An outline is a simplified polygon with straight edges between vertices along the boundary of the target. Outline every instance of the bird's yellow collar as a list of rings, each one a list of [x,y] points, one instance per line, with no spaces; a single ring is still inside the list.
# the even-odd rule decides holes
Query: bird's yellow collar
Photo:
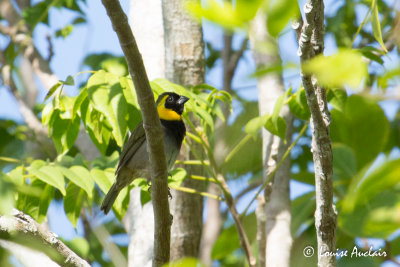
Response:
[[[175,111],[171,109],[166,108],[165,106],[165,102],[168,97],[168,95],[166,95],[159,103],[157,107],[158,114],[160,119],[172,121],[181,121],[182,119],[181,115],[180,115]]]

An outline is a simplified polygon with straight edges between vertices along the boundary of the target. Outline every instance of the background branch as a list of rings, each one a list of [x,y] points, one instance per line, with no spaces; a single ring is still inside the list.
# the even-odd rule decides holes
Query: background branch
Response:
[[[41,251],[48,255],[53,260],[62,266],[89,267],[89,264],[78,256],[71,250],[54,234],[40,225],[29,216],[19,211],[15,210],[14,209],[12,218],[0,215],[0,238],[12,241],[24,245],[29,243],[26,237],[27,235],[33,237],[37,242],[33,243],[32,248],[41,248],[36,244],[45,244]]]

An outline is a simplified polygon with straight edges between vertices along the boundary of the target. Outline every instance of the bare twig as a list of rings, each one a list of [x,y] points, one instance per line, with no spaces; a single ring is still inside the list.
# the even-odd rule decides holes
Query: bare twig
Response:
[[[62,266],[89,267],[89,264],[78,256],[63,243],[57,236],[40,225],[29,216],[15,209],[12,217],[8,217],[0,215],[0,235],[2,239],[13,240],[11,241],[24,245],[28,244],[26,236],[30,236],[39,241],[39,243],[44,245],[42,251],[53,260]],[[21,237],[17,236],[21,233]]]
[[[292,149],[303,135],[307,129],[308,127],[308,123],[306,123],[303,127],[299,133],[297,137],[287,149],[286,151],[279,162],[276,166],[273,171],[270,172],[267,178],[264,182],[263,184],[249,203],[246,207],[244,211],[242,212],[242,216],[245,216],[248,210],[252,204],[256,199],[258,196],[267,186],[273,179],[275,174],[279,169],[284,162],[286,158],[290,155],[290,152]]]
[[[138,98],[139,105],[142,111],[143,117],[143,126],[145,131],[148,147],[151,170],[152,192],[151,192],[154,210],[155,229],[154,236],[154,253],[153,266],[161,266],[169,261],[170,253],[170,235],[171,223],[168,198],[167,172],[163,141],[163,135],[159,118],[157,113],[153,95],[140,53],[128,22],[128,20],[118,0],[101,0],[104,6],[115,30],[118,36],[120,44],[125,56]]]
[[[336,221],[337,215],[333,201],[333,186],[332,182],[333,176],[332,163],[333,159],[331,143],[329,132],[330,116],[327,106],[326,95],[326,90],[318,86],[311,76],[307,75],[302,72],[302,82],[305,89],[308,104],[311,113],[312,145],[315,172],[316,188],[316,201],[315,224],[317,230],[318,252],[318,266],[336,266],[336,258],[331,252],[336,251]],[[302,64],[314,56],[323,52],[324,23],[324,6],[322,0],[308,0],[304,8],[305,18],[302,28],[299,40],[299,48],[298,52]]]

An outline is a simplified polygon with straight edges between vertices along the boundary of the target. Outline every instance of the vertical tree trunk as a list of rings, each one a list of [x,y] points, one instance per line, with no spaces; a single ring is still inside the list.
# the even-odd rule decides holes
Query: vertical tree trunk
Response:
[[[162,0],[164,25],[165,41],[165,72],[166,78],[173,82],[186,86],[204,83],[205,68],[203,39],[201,26],[190,18],[184,10],[180,0]],[[173,218],[171,241],[171,261],[186,257],[198,257],[202,226],[202,222],[203,200],[201,196],[173,190],[172,194],[171,207]],[[183,182],[182,186],[192,188],[202,192],[205,183],[187,178]],[[187,166],[186,168],[188,175],[195,174],[202,174],[202,166]],[[192,158],[191,153],[186,153],[185,159]]]
[[[164,36],[162,15],[161,0],[149,0],[145,1],[137,0],[130,0],[130,17],[131,27],[136,39],[141,52],[148,76],[150,80],[157,78],[163,78],[165,70],[164,63]],[[154,218],[152,202],[148,202],[142,207],[140,199],[140,190],[131,190],[129,207],[124,220],[124,226],[130,237],[130,241],[128,251],[128,266],[135,267],[139,266],[148,267],[152,265],[154,233]]]
[[[330,114],[327,105],[327,99],[326,90],[318,85],[316,80],[309,75],[302,72],[301,76],[311,114],[312,146],[315,176],[316,205],[315,218],[315,223],[318,245],[318,266],[325,267],[331,267],[336,266],[336,258],[333,252],[336,252],[336,225],[337,215],[333,200],[333,158],[331,142],[329,131],[330,119]],[[299,55],[302,63],[323,52],[324,48],[324,4],[322,0],[308,0],[304,7],[304,14],[305,18],[301,30],[299,41]]]
[[[287,159],[276,173],[273,183],[265,191],[266,235],[265,239],[260,237],[260,240],[265,240],[265,266],[277,266],[282,267],[289,266],[292,240],[290,229],[291,218],[290,209],[289,187],[290,175],[290,161]],[[281,61],[278,52],[277,42],[268,35],[265,22],[265,16],[259,13],[256,17],[252,25],[250,37],[253,53],[257,67],[268,65],[280,64]],[[285,106],[280,114],[285,118],[287,125],[286,144],[278,137],[273,135],[264,129],[262,130],[263,146],[263,153],[264,179],[266,179],[271,171],[276,167],[289,145],[291,139],[293,118]],[[259,101],[259,110],[261,116],[267,113],[271,114],[278,97],[284,93],[283,81],[281,75],[276,73],[271,73],[258,79]],[[269,55],[263,54],[257,52],[258,43],[269,41],[277,49]]]

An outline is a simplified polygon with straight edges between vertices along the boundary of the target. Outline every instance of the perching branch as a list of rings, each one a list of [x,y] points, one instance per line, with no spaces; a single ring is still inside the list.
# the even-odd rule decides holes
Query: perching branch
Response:
[[[49,231],[40,225],[29,216],[15,209],[12,217],[8,217],[0,215],[0,238],[18,243],[22,245],[26,245],[32,242],[28,241],[33,241],[31,248],[41,248],[41,250],[53,260],[62,266],[79,267],[89,267],[89,264],[78,256],[63,243],[57,236],[57,235]],[[33,239],[27,238],[27,236],[32,238]]]
[[[301,76],[311,114],[312,142],[312,146],[315,174],[316,200],[315,223],[317,232],[318,250],[318,266],[336,266],[336,259],[332,252],[336,252],[336,221],[337,215],[333,201],[333,172],[332,165],[333,159],[331,143],[329,132],[330,116],[327,106],[326,90],[322,87],[318,86],[316,80],[302,71]],[[323,52],[324,20],[324,6],[322,0],[308,0],[304,8],[305,18],[301,31],[299,41],[299,48],[298,53],[302,63]]]
[[[138,99],[139,105],[142,111],[143,119],[143,126],[145,131],[150,159],[152,190],[151,194],[153,203],[155,224],[154,241],[154,251],[153,266],[161,266],[169,261],[170,251],[170,235],[171,223],[168,199],[168,195],[167,172],[163,141],[163,134],[160,121],[157,113],[153,94],[136,41],[133,35],[126,16],[118,0],[101,0],[112,23],[114,29],[118,36],[121,47],[124,53],[133,82]]]

